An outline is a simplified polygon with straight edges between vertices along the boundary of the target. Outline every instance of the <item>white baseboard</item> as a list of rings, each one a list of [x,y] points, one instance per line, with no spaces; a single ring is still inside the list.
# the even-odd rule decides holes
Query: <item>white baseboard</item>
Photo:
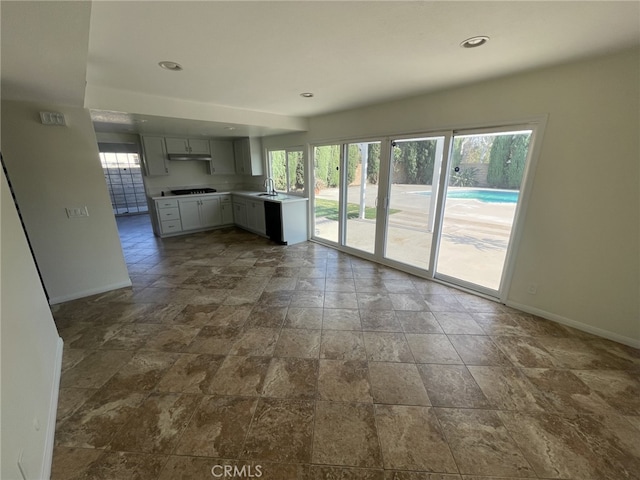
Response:
[[[640,339],[625,336],[606,330],[579,322],[574,320],[520,303],[507,301],[506,305],[527,313],[530,313],[549,320],[589,333],[623,344],[640,349]]]
[[[53,457],[54,439],[57,415],[57,411],[63,354],[63,342],[62,338],[58,337],[56,349],[56,354],[54,363],[53,382],[50,398],[49,410],[47,423],[42,465],[42,470],[39,478],[44,479],[49,479],[51,475],[51,470]]]
[[[130,287],[132,284],[131,280],[128,278],[126,282],[121,282],[113,284],[106,285],[92,289],[72,293],[72,294],[49,298],[49,304],[53,305],[90,296],[103,293],[121,288]]]

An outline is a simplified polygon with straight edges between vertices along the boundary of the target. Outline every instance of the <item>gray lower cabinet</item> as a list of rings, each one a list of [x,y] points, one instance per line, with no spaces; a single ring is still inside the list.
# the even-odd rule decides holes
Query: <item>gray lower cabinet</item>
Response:
[[[160,235],[169,235],[181,232],[182,228],[180,213],[178,206],[178,201],[175,199],[155,200],[155,211],[157,216]]]
[[[220,205],[220,199],[217,197],[208,197],[204,198],[200,198],[178,199],[180,217],[183,231],[190,230],[194,230],[221,225],[222,219]]]
[[[233,204],[230,195],[221,195],[220,198],[220,204],[222,224],[225,225],[229,225],[234,223],[234,219]]]
[[[264,205],[264,201],[247,201],[247,228],[253,231],[262,235],[266,235],[266,226]]]

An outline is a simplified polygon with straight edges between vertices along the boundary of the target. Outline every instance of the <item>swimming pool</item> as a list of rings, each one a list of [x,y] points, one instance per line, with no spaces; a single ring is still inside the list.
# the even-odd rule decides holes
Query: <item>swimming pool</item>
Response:
[[[519,191],[509,190],[477,189],[465,189],[463,190],[449,190],[447,193],[447,198],[456,199],[466,199],[477,200],[486,203],[506,203],[513,204],[517,203],[519,195]],[[423,191],[421,192],[411,192],[423,196],[431,196],[431,191]]]

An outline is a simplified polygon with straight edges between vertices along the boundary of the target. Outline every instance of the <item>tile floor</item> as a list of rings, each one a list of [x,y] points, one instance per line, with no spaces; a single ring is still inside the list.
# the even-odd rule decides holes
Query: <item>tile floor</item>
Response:
[[[312,243],[283,247],[240,230],[228,229],[162,240],[153,237],[146,215],[118,221],[133,287],[53,307],[54,316],[65,344],[52,479],[158,479],[163,480],[231,478],[294,479],[453,480],[532,478],[590,480],[640,479],[640,351],[557,325],[539,318]]]

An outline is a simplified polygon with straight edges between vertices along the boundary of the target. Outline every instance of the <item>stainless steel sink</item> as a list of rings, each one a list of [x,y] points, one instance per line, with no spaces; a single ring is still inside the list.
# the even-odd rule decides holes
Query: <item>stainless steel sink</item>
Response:
[[[278,196],[278,193],[259,193],[258,196],[268,196],[273,197]]]

